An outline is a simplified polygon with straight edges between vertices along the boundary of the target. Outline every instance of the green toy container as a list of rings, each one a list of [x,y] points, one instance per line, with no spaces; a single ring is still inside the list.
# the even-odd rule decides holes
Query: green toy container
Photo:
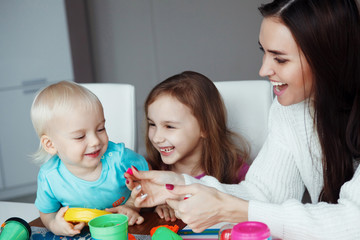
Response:
[[[127,240],[128,234],[128,216],[121,214],[110,214],[106,215],[100,216],[89,221],[88,225],[89,225],[90,232],[93,239],[100,240]]]
[[[28,223],[24,220],[20,218],[14,217],[13,217],[6,220],[1,227],[0,240],[26,240],[30,239],[31,233],[31,229]]]

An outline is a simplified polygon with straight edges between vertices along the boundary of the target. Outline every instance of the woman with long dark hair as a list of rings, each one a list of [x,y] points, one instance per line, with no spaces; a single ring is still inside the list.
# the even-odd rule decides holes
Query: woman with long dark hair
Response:
[[[259,9],[264,18],[262,22],[259,37],[260,49],[264,52],[260,75],[269,79],[274,86],[275,99],[269,114],[269,134],[262,149],[250,168],[244,181],[237,185],[225,185],[208,176],[198,180],[186,175],[178,175],[167,172],[135,172],[134,177],[141,181],[143,195],[135,200],[138,206],[148,206],[166,201],[175,211],[177,215],[195,231],[201,231],[219,222],[239,222],[248,220],[261,221],[268,225],[273,236],[283,239],[360,239],[360,169],[358,165],[360,158],[360,20],[357,0],[276,0],[270,3],[262,5]],[[309,193],[312,202],[304,205],[301,200],[306,188]],[[190,198],[183,200],[184,194],[192,194]],[[179,186],[185,184],[190,186]]]

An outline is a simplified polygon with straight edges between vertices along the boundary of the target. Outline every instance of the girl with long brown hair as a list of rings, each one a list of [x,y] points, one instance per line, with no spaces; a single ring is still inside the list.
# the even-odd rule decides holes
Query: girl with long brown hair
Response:
[[[246,162],[249,155],[249,146],[243,137],[229,130],[227,126],[226,109],[221,96],[213,82],[205,76],[199,73],[191,71],[187,71],[168,78],[154,87],[148,96],[145,102],[146,128],[146,144],[147,154],[146,158],[153,170],[169,170],[178,173],[185,173],[199,179],[206,175],[212,176],[224,183],[238,183],[244,179],[248,166]],[[164,205],[156,209],[159,215],[167,220],[175,220],[175,214]]]

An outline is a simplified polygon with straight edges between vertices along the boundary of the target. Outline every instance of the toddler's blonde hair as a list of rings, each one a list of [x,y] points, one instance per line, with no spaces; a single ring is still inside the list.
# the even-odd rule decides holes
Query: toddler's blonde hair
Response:
[[[74,106],[84,108],[90,110],[99,110],[103,111],[102,105],[96,95],[84,87],[76,83],[67,81],[62,81],[48,86],[41,90],[36,96],[32,104],[31,111],[31,119],[35,130],[39,138],[50,133],[53,126],[51,122],[58,116],[66,114],[70,114],[74,110]],[[33,161],[37,164],[44,164],[51,156],[45,151],[40,143],[38,150],[32,155]]]

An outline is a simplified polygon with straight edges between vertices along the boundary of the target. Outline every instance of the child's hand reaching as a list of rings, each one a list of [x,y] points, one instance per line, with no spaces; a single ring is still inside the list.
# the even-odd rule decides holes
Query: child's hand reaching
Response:
[[[133,196],[137,196],[135,194],[131,194],[131,196],[129,197],[124,205],[119,206],[112,208],[106,208],[105,210],[113,213],[117,213],[126,215],[129,219],[128,220],[128,225],[131,226],[135,224],[140,224],[144,222],[144,218],[139,214],[139,210],[141,209],[135,207],[134,203],[135,197]]]
[[[140,224],[144,222],[144,218],[141,216],[136,208],[131,206],[130,206],[123,205],[112,208],[110,208],[104,209],[107,211],[113,213],[117,213],[126,215],[129,219],[128,220],[128,225],[131,226],[135,224]]]
[[[60,208],[58,212],[50,213],[47,214],[45,213],[40,212],[40,216],[42,221],[46,228],[47,228],[56,235],[71,236],[73,236],[79,234],[85,225],[86,225],[85,222],[76,223],[72,223],[65,221],[64,216],[65,212],[67,211],[69,207],[67,206],[68,207],[64,207]]]
[[[162,204],[164,205],[159,205],[155,208],[155,212],[158,214],[161,219],[165,219],[167,221],[172,221],[172,222],[176,221],[176,218],[174,210],[168,205],[166,204]]]

